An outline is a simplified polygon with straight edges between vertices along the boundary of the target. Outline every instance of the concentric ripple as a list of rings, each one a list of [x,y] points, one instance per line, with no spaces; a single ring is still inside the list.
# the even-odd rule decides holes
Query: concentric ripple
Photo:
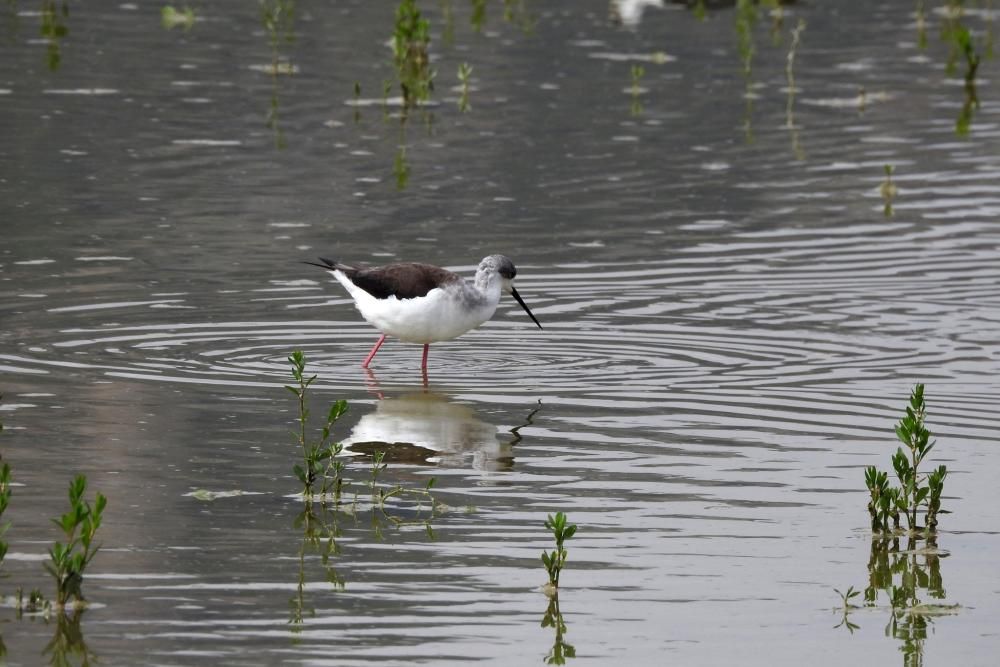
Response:
[[[514,305],[504,302],[494,320],[457,340],[431,346],[428,384],[456,394],[547,397],[571,404],[625,410],[676,407],[679,394],[731,423],[747,423],[733,397],[792,395],[818,388],[835,396],[847,386],[858,393],[833,401],[827,414],[803,419],[794,403],[769,408],[771,417],[796,430],[810,431],[820,421],[883,403],[878,386],[910,384],[916,371],[940,385],[957,378],[983,377],[986,383],[996,373],[1000,271],[985,240],[998,236],[991,226],[967,220],[944,229],[901,223],[830,229],[795,229],[735,234],[728,243],[705,242],[688,247],[669,260],[636,265],[601,265],[524,269],[518,285],[545,328],[537,331]],[[168,294],[172,308],[163,310],[161,299],[54,307],[49,312],[136,313],[141,324],[112,323],[55,330],[22,353],[2,355],[4,366],[16,372],[57,373],[59,368],[142,381],[241,387],[277,387],[288,382],[288,352],[302,348],[321,386],[349,391],[422,383],[419,346],[389,341],[367,372],[358,366],[378,334],[360,318],[337,284],[304,280],[259,291],[246,309],[261,317],[273,312],[294,313],[297,319],[197,322],[185,294]],[[990,424],[968,409],[967,423]],[[762,400],[750,400],[749,410],[762,410]],[[163,314],[184,313],[181,322]]]

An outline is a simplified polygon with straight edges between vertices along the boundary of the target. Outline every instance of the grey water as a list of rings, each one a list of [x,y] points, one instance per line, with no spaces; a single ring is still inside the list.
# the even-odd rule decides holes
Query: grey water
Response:
[[[1000,495],[993,474],[1000,466],[1000,99],[991,47],[997,15],[989,3],[846,2],[791,3],[778,12],[744,3],[710,3],[704,16],[678,3],[419,2],[430,27],[434,87],[429,104],[402,116],[390,47],[396,2],[196,3],[191,27],[164,25],[158,4],[11,1],[0,7],[0,452],[14,474],[0,590],[0,636],[8,665],[33,665],[67,657],[109,664],[545,664],[560,641],[574,647],[565,664],[704,665],[995,664],[1000,608]],[[927,384],[928,426],[938,441],[930,462],[949,466],[934,577],[946,593],[909,634],[890,631],[893,610],[885,596],[843,618],[838,590],[864,589],[873,574],[864,466],[890,467],[895,422],[916,382]],[[323,255],[348,262],[424,261],[471,275],[480,258],[500,251],[515,260],[518,289],[545,328],[540,332],[511,299],[484,328],[431,348],[426,385],[417,346],[388,341],[367,373],[359,364],[377,337],[336,282],[304,261]],[[300,514],[295,406],[287,355],[298,348],[307,354],[314,427],[334,399],[351,404],[333,435],[345,443],[350,494],[344,511],[318,517],[336,525],[338,550],[325,563]],[[74,626],[13,609],[14,591],[54,588],[43,567],[71,477],[80,473],[110,500],[83,588],[91,605]],[[553,544],[542,522],[558,510],[578,525],[558,599],[565,633],[543,623],[549,605],[540,553]],[[434,478],[435,513],[418,492],[389,502],[389,517],[371,508],[365,485],[374,451],[387,452],[380,482],[416,492]],[[972,90],[953,34],[967,27],[981,61]],[[460,64],[472,66],[467,112],[460,111]]]

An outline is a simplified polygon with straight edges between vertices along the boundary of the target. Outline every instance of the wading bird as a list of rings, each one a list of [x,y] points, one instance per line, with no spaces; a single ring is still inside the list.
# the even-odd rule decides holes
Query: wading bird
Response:
[[[495,314],[502,292],[510,293],[538,327],[542,327],[511,283],[516,275],[516,268],[510,259],[502,255],[490,255],[480,262],[474,279],[471,283],[455,273],[439,267],[420,263],[398,263],[372,268],[355,267],[319,257],[321,263],[305,262],[327,270],[348,290],[363,318],[383,333],[361,365],[367,368],[388,335],[407,342],[424,344],[421,369],[426,370],[430,343],[453,339],[481,325]]]

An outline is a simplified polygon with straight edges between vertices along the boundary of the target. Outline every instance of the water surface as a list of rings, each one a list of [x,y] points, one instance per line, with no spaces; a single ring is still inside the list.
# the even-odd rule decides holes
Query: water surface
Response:
[[[579,525],[559,601],[574,664],[695,664],[887,664],[923,656],[924,664],[992,665],[1000,589],[994,566],[1000,505],[989,471],[997,467],[1000,387],[999,153],[994,60],[983,58],[967,133],[958,128],[967,100],[961,59],[949,73],[948,15],[929,2],[922,20],[912,2],[791,4],[779,22],[761,9],[755,23],[738,7],[712,7],[703,21],[679,6],[647,8],[637,22],[599,1],[527,6],[530,20],[504,21],[501,5],[490,5],[478,33],[468,3],[425,3],[437,78],[432,105],[401,122],[397,105],[382,103],[383,80],[391,78],[392,3],[294,4],[289,40],[267,33],[256,7],[227,2],[198,9],[192,29],[162,27],[158,6],[70,4],[63,38],[38,38],[43,15],[20,2],[4,9],[0,174],[5,240],[0,249],[0,447],[15,479],[2,592],[52,586],[41,566],[74,473],[110,497],[101,542],[83,588],[93,604],[77,628],[88,652],[107,664],[276,664],[541,663],[554,647],[539,552],[552,546],[542,521],[557,510]],[[934,618],[925,638],[909,643],[887,635],[888,602],[852,613],[853,633],[841,626],[835,589],[867,585],[871,548],[862,467],[889,465],[895,421],[914,383],[926,382],[934,463],[949,465],[938,571],[955,612]],[[427,261],[470,274],[481,257],[498,251],[518,264],[518,288],[545,328],[539,332],[512,300],[483,329],[432,347],[426,388],[419,370],[420,347],[389,341],[368,373],[358,366],[376,337],[337,283],[300,261],[323,255],[356,262]],[[342,397],[352,406],[334,433],[349,446],[350,511],[303,523],[292,466],[297,455],[287,354],[302,348],[314,373],[313,412]],[[9,664],[36,664],[60,626],[5,609],[1,631]],[[371,510],[363,489],[373,451],[387,451],[383,482],[420,490],[434,476],[435,513],[415,494],[389,504],[393,520]],[[984,50],[994,15],[969,8],[961,19]],[[334,530],[340,550],[324,565],[305,530]],[[473,66],[469,113],[458,111],[457,67]],[[794,95],[789,106],[787,54],[799,18],[806,22],[794,60]],[[897,190],[887,217],[881,189],[888,164]],[[634,64],[644,67],[636,107]]]

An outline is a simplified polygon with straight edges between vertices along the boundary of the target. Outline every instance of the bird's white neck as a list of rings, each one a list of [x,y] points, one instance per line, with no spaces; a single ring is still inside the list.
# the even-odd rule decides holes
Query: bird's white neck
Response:
[[[474,280],[474,286],[476,290],[488,296],[496,291],[498,299],[501,286],[501,278],[495,271],[478,271]]]

